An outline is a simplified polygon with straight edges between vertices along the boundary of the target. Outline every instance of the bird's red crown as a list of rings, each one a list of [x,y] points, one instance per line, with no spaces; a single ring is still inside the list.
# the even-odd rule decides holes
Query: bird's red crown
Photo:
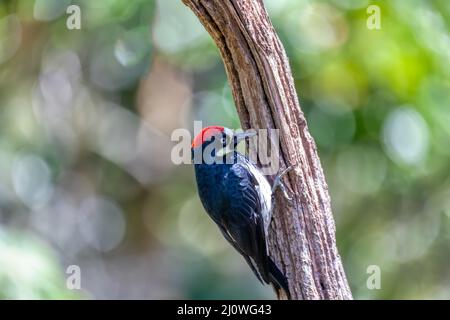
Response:
[[[203,128],[201,132],[195,137],[192,143],[191,147],[194,148],[201,146],[205,141],[210,141],[211,137],[215,135],[219,132],[223,132],[224,131],[224,127],[218,126],[208,126],[210,127]]]

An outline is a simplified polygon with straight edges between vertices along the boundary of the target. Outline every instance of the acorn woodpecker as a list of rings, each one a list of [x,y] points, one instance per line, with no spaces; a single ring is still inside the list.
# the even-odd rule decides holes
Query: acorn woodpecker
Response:
[[[230,129],[219,126],[212,126],[204,128],[194,139],[191,148],[199,196],[206,211],[219,228],[225,238],[245,259],[256,276],[262,283],[271,284],[278,290],[283,289],[290,300],[288,285],[286,278],[270,257],[267,240],[273,207],[275,189],[279,186],[283,187],[280,181],[281,176],[290,169],[286,170],[277,176],[272,188],[259,168],[255,165],[244,155],[236,151],[236,147],[239,142],[256,134],[257,132],[235,133]]]

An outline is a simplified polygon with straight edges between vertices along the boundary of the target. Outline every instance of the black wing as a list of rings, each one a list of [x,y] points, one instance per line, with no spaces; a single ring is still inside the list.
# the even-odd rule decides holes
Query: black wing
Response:
[[[235,163],[231,168],[224,178],[223,182],[228,201],[224,206],[222,218],[218,225],[225,237],[232,245],[246,260],[258,278],[263,282],[270,283],[269,258],[267,254],[266,242],[264,230],[264,222],[261,213],[261,205],[257,188],[257,181],[245,167],[239,163]]]

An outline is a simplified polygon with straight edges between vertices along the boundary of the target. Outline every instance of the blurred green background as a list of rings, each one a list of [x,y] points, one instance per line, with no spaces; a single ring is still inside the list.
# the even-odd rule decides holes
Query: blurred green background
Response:
[[[260,285],[242,258],[229,247],[204,211],[196,195],[192,166],[175,166],[170,160],[172,130],[179,128],[193,129],[193,120],[202,120],[204,125],[219,124],[238,129],[239,123],[218,51],[191,11],[178,0],[78,0],[1,0],[0,5],[0,298],[156,299],[167,298],[274,298],[271,288]],[[337,230],[338,245],[355,299],[450,298],[450,0],[401,0],[379,1],[359,0],[265,0],[267,9],[289,55],[301,103],[317,145],[330,189]],[[381,6],[381,30],[368,30],[366,9],[371,3]],[[71,3],[81,7],[81,30],[68,30],[66,9]],[[68,290],[66,269],[72,264],[81,268],[81,290]],[[370,264],[381,268],[381,290],[369,290],[366,284]]]

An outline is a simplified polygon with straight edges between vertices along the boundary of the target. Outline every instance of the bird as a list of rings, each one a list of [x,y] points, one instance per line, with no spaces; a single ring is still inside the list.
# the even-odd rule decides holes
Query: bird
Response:
[[[292,168],[286,169],[276,176],[272,187],[260,169],[245,156],[236,150],[237,145],[242,141],[255,135],[257,131],[243,132],[235,132],[231,129],[220,126],[210,126],[202,129],[200,133],[194,137],[191,146],[191,155],[194,165],[195,175],[199,197],[205,210],[218,227],[224,237],[238,253],[242,255],[260,282],[264,284],[272,284],[278,293],[281,288],[290,300],[290,294],[287,279],[270,257],[267,239],[274,206],[274,194],[277,187],[282,187],[286,197],[288,197],[280,178]]]

